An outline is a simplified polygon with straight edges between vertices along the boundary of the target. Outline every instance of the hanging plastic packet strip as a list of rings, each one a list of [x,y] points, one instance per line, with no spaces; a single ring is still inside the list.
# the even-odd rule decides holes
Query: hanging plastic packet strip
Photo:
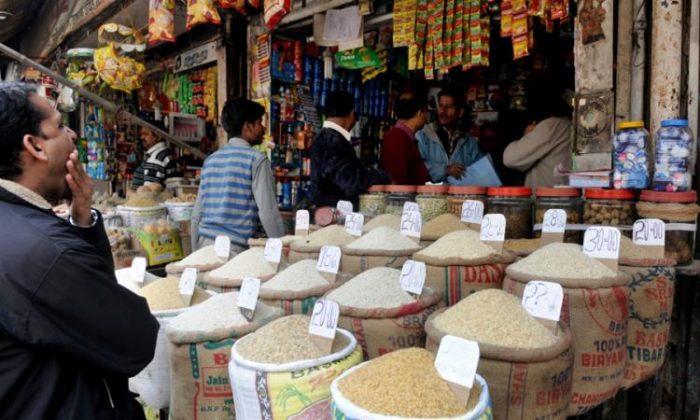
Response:
[[[445,73],[453,64],[454,36],[455,0],[446,0],[445,15],[445,25],[443,35],[443,48],[444,58],[443,65],[441,69]]]
[[[213,0],[190,0],[187,2],[186,25],[187,31],[198,25],[210,23],[219,25],[222,22]]]
[[[528,42],[528,35],[523,35],[512,39],[513,49],[513,56],[514,60],[525,57],[529,55]]]
[[[453,59],[452,66],[460,66],[463,62],[464,38],[461,26],[464,14],[464,4],[463,0],[456,0],[455,7],[453,35],[454,39],[453,50]]]

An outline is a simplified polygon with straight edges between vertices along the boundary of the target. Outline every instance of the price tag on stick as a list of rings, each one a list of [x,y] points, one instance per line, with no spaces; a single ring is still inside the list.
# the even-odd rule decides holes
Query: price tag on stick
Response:
[[[583,252],[590,257],[598,260],[613,270],[617,271],[618,262],[620,247],[620,231],[616,228],[608,226],[591,226],[584,233]]]
[[[317,269],[326,280],[328,280],[331,284],[335,283],[337,274],[340,266],[342,256],[341,249],[337,246],[322,246],[317,263]]]
[[[426,265],[422,262],[411,260],[407,260],[403,265],[399,280],[402,288],[407,292],[417,298],[419,298],[422,293],[424,287],[426,275]]]
[[[189,267],[185,269],[180,278],[179,287],[179,291],[182,301],[185,306],[190,306],[192,297],[194,293],[198,273],[196,268]]]
[[[281,260],[283,244],[281,239],[277,238],[271,238],[267,240],[264,251],[264,258],[273,266],[275,273],[278,270]]]
[[[479,347],[477,342],[448,335],[442,338],[434,364],[436,369],[441,377],[446,381],[463,406],[467,404],[475,378],[480,355]]]
[[[242,315],[250,322],[252,322],[254,316],[254,312],[256,307],[260,289],[260,279],[249,277],[243,279],[238,296],[238,300],[237,304]]]
[[[404,211],[402,215],[400,229],[400,233],[410,238],[419,244],[420,240],[422,227],[422,217],[420,212],[414,211]]]
[[[659,219],[640,219],[635,222],[633,226],[633,234],[632,238],[635,245],[642,246],[650,250],[653,256],[660,259],[665,257],[665,223]]]
[[[527,283],[522,300],[522,306],[529,313],[556,334],[557,324],[560,318],[563,299],[563,290],[560,284],[550,282],[540,281],[531,281]]]
[[[501,252],[505,238],[506,226],[506,220],[504,214],[486,214],[482,220],[480,234],[480,240],[494,248],[496,251]]]
[[[147,264],[146,258],[142,257],[135,257],[132,261],[130,273],[132,281],[136,283],[142,284],[144,283]]]
[[[313,343],[325,354],[330,354],[332,348],[336,333],[339,316],[339,305],[333,301],[325,299],[320,299],[315,302],[309,326],[309,333]]]
[[[420,210],[419,206],[416,202],[412,202],[408,201],[410,202],[405,202],[403,208],[402,212],[404,212],[404,213],[408,211],[420,212]]]
[[[479,230],[482,222],[484,211],[484,205],[482,202],[475,200],[465,200],[462,205],[461,216],[461,221],[466,224],[470,229]]]
[[[295,235],[300,236],[308,236],[310,229],[310,214],[308,210],[300,210],[296,212],[295,223]]]
[[[364,215],[360,213],[355,213],[353,212],[346,217],[345,222],[345,229],[350,235],[358,237],[362,236],[364,224]]]
[[[229,237],[225,235],[217,235],[215,239],[214,249],[217,257],[222,258],[228,260],[230,256],[231,243]]]
[[[341,200],[337,202],[336,213],[336,220],[338,224],[344,225],[346,217],[353,212],[353,204],[349,201]]]
[[[562,209],[548,209],[544,215],[541,235],[540,246],[544,246],[551,243],[559,243],[563,242],[566,229],[567,217],[566,211]]]

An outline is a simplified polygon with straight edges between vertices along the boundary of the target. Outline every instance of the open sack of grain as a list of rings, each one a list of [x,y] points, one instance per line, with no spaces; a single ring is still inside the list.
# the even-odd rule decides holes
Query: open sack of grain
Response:
[[[282,254],[285,259],[289,257],[291,243],[292,243],[298,240],[302,240],[305,238],[301,236],[290,235],[286,235],[278,238],[282,240],[283,250]],[[250,248],[264,248],[269,238],[251,238],[247,241]]]
[[[630,316],[628,326],[628,338],[627,342],[628,358],[623,381],[623,388],[628,389],[637,384],[654,376],[663,364],[670,335],[671,320],[674,298],[675,270],[675,261],[667,258],[655,259],[648,247],[635,245],[629,238],[621,237],[620,270],[631,276],[629,306]]]
[[[129,379],[130,388],[140,395],[141,399],[149,406],[156,409],[168,408],[170,400],[170,360],[168,350],[168,341],[165,331],[170,321],[176,316],[184,312],[187,308],[181,298],[179,291],[179,279],[172,276],[160,278],[144,286],[136,292],[145,298],[150,308],[160,325],[157,337],[156,346],[153,360],[140,372],[135,376]],[[196,287],[192,298],[191,305],[196,305],[207,300],[211,295],[200,288]]]
[[[266,281],[275,275],[277,272],[276,268],[264,258],[264,248],[251,248],[237,255],[222,266],[207,273],[204,277],[207,289],[222,292],[227,292],[239,287],[245,277],[253,277],[258,278],[262,281]]]
[[[144,279],[143,283],[135,282],[132,275],[132,267],[127,267],[119,269],[115,270],[115,275],[119,284],[133,292],[138,294],[140,289],[144,287],[149,284],[161,279],[162,278],[145,271]]]
[[[524,257],[528,256],[541,247],[541,239],[509,239],[504,241],[503,249],[519,257]]]
[[[448,234],[456,231],[468,229],[467,225],[462,223],[460,218],[450,213],[446,213],[436,217],[423,225],[421,231],[421,243],[425,242],[430,243],[435,241]]]
[[[492,289],[477,292],[467,297],[452,307],[440,310],[431,316],[426,323],[427,340],[426,349],[436,352],[444,335],[451,335],[479,342],[480,358],[477,372],[488,382],[493,404],[494,419],[528,419],[543,418],[554,419],[566,419],[571,392],[573,355],[571,348],[571,333],[564,324],[560,324],[555,333],[544,326],[523,308],[518,298],[502,290]]]
[[[417,243],[393,229],[385,227],[378,227],[350,243],[342,247],[341,272],[353,274],[358,274],[371,268],[384,267],[401,268],[405,262],[413,253],[421,249]]]
[[[447,305],[454,304],[470,294],[476,291],[492,288],[500,288],[505,274],[505,266],[514,260],[514,256],[507,252],[499,252],[490,246],[480,241],[479,233],[469,230],[459,230],[446,235],[421,251],[413,255],[413,259],[426,263],[426,285],[442,294]]]
[[[171,263],[166,266],[166,272],[170,274],[178,274],[183,272],[187,268],[196,268],[200,272],[206,272],[220,267],[225,264],[228,260],[227,258],[222,258],[216,255],[214,244],[199,249],[183,259],[177,262]]]
[[[330,225],[314,232],[302,239],[295,241],[290,245],[289,262],[294,263],[306,259],[318,259],[321,248],[326,245],[340,246],[341,247],[354,241],[356,238],[348,233],[343,226],[337,225]]]
[[[330,283],[317,269],[317,260],[302,260],[291,265],[261,285],[259,297],[266,305],[283,308],[285,315],[300,314],[306,315],[311,313],[315,303],[318,298],[348,280],[350,276],[343,273],[338,273],[335,283]]]
[[[332,419],[355,420],[371,419],[377,420],[426,419],[493,420],[488,383],[477,374],[466,406],[460,403],[446,381],[440,377],[434,365],[435,356],[427,350],[419,348],[397,350],[352,368],[333,381],[331,386],[332,400]]]
[[[621,272],[615,272],[600,262],[585,255],[579,245],[555,243],[546,246],[508,267],[503,289],[522,298],[526,284],[532,280],[554,281],[562,286],[564,293],[561,321],[570,326],[573,341],[574,357],[573,382],[569,415],[576,415],[584,413],[613,397],[621,386],[627,358],[627,348],[628,326],[629,276]]]
[[[379,227],[386,227],[398,231],[400,230],[401,220],[401,216],[390,214],[382,214],[373,218],[363,225],[363,233],[368,233],[372,230]]]
[[[352,332],[363,349],[366,360],[370,359],[401,348],[414,347],[423,347],[425,343],[425,334],[424,325],[427,318],[441,305],[442,295],[426,287],[419,298],[415,298],[402,289],[399,282],[400,270],[384,267],[379,267],[365,271],[326,295],[327,299],[337,302],[340,308],[339,326]]]
[[[301,420],[330,419],[330,386],[332,381],[346,370],[362,362],[362,352],[355,339],[348,331],[338,328],[330,355],[324,355],[313,343],[308,332],[310,317],[299,315],[291,315],[277,320],[238,341],[231,350],[231,360],[229,364],[229,375],[232,382],[235,409],[237,419],[255,420],[262,419],[271,420],[282,419]]]
[[[200,420],[212,420],[235,419],[231,387],[228,374],[228,365],[231,346],[239,339],[283,315],[281,310],[258,302],[252,322],[247,321],[237,306],[238,292],[216,294],[202,304],[190,308],[171,320],[166,329],[169,346],[171,374],[170,420],[182,420],[196,418]]]

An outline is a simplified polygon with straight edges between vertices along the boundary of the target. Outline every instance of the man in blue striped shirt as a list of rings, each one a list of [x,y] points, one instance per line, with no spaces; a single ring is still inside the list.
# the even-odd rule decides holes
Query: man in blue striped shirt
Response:
[[[206,159],[203,167],[199,191],[192,218],[192,246],[194,250],[213,243],[217,235],[225,235],[230,238],[232,253],[237,253],[247,248],[247,241],[252,236],[260,221],[268,237],[280,237],[284,235],[285,229],[277,205],[271,164],[266,155],[252,147],[261,144],[264,132],[262,121],[265,113],[264,107],[252,101],[244,99],[235,99],[226,103],[222,111],[221,122],[230,138],[227,144]]]

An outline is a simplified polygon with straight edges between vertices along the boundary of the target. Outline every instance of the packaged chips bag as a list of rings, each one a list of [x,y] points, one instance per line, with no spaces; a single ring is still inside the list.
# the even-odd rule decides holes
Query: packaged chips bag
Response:
[[[149,32],[149,46],[160,42],[175,42],[176,40],[174,17],[175,4],[174,0],[149,0],[149,22],[148,26]]]
[[[95,51],[94,60],[95,67],[101,79],[105,82],[112,88],[116,90],[121,90],[125,92],[130,92],[141,87],[143,83],[146,69],[143,64],[131,58],[119,56],[114,45],[110,44]]]
[[[195,26],[208,23],[217,24],[217,25],[221,23],[221,19],[213,0],[189,0],[187,5],[186,26],[187,30],[191,29]]]
[[[264,20],[267,28],[271,30],[275,28],[285,15],[286,16],[290,12],[291,8],[291,0],[264,0]]]
[[[244,15],[246,14],[245,4],[245,0],[219,0],[219,5],[223,8],[233,9],[240,13]]]

